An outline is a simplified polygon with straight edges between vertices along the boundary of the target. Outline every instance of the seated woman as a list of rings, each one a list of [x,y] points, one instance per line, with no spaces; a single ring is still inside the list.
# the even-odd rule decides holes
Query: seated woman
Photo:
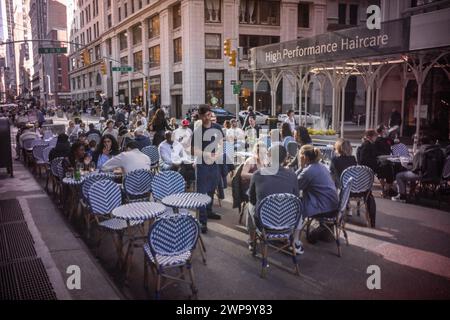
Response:
[[[249,189],[250,183],[251,178],[254,172],[263,167],[267,166],[268,162],[266,145],[259,141],[253,148],[253,155],[246,160],[242,169],[241,176],[241,187],[245,192]]]
[[[312,140],[310,136],[306,127],[301,126],[297,126],[294,135],[295,140],[300,148],[305,145],[312,145]],[[289,168],[294,168],[292,169],[297,170],[299,165],[298,160],[298,152],[297,155],[288,165]]]
[[[78,166],[83,166],[84,168],[84,159],[86,155],[85,152],[85,146],[83,142],[77,141],[71,145],[69,156],[64,160],[63,165],[65,171],[71,170],[75,170]]]
[[[282,144],[287,150],[287,147],[288,143],[292,141],[295,142],[295,140],[292,134],[291,128],[289,123],[286,122],[282,124],[281,133]]]
[[[114,156],[119,154],[119,149],[118,144],[115,138],[112,135],[106,134],[102,136],[102,137],[95,151],[92,156],[92,160],[96,164],[96,168],[100,170],[104,163]]]
[[[333,179],[337,188],[340,186],[340,178],[343,171],[349,167],[357,164],[356,158],[352,154],[352,147],[349,141],[339,138],[336,142],[334,147],[336,152],[337,156],[333,157],[331,161],[330,168],[330,172]]]
[[[299,155],[301,170],[298,176],[298,185],[302,198],[303,209],[302,214],[302,218],[311,217],[321,214],[334,214],[338,207],[338,197],[335,185],[328,170],[323,164],[319,163],[321,156],[320,150],[310,145],[305,145],[300,148]],[[300,231],[302,227],[302,219],[300,219],[294,235],[296,249],[301,248],[300,235]]]

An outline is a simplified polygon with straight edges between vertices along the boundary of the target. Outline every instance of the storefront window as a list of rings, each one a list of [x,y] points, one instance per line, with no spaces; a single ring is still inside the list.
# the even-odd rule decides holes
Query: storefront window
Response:
[[[148,26],[149,30],[148,29],[149,37],[150,39],[156,37],[160,35],[160,26],[159,15],[155,15],[155,16],[149,18],[148,22]]]
[[[149,48],[149,52],[150,68],[160,66],[160,45],[159,45]]]
[[[210,105],[219,107],[223,107],[224,99],[223,100],[224,94],[224,80],[223,82],[224,75],[223,70],[205,70],[205,86],[206,90],[205,95],[205,103]]]
[[[161,79],[159,75],[157,76],[153,76],[149,78],[150,92],[150,100],[152,105],[156,106],[160,106],[161,85]]]
[[[129,99],[128,100],[129,94],[128,80],[124,82],[120,82],[118,85],[119,101],[120,103],[124,103],[127,105],[128,105]]]
[[[139,105],[143,105],[143,81],[141,80],[134,80],[132,81],[131,82],[131,94],[132,102],[135,103]]]
[[[221,22],[221,0],[205,0],[205,22],[210,23],[217,23]]]
[[[221,41],[221,34],[205,34],[205,58],[208,59],[221,59],[222,46]]]

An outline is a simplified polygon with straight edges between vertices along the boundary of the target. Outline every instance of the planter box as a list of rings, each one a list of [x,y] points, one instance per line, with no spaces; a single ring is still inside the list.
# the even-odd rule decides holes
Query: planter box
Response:
[[[318,143],[334,145],[334,144],[339,137],[336,133],[335,135],[312,135],[310,136],[313,141],[314,142]]]

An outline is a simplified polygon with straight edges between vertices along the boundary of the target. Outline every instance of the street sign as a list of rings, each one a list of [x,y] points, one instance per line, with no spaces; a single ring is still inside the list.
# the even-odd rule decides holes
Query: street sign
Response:
[[[241,87],[240,84],[234,84],[233,87],[233,94],[237,95],[240,94]]]
[[[58,53],[67,53],[67,47],[51,47],[47,48],[43,47],[39,47],[38,49],[38,53],[41,54]]]
[[[129,66],[124,66],[122,67],[112,67],[112,71],[129,72],[133,72],[133,67]]]
[[[231,80],[230,83],[232,85],[237,85],[235,84],[239,85],[242,85],[242,81]]]

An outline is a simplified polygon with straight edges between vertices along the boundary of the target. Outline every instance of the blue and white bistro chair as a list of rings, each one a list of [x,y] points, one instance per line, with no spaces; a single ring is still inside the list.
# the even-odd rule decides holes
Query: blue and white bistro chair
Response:
[[[409,150],[408,149],[406,145],[402,143],[398,143],[391,146],[391,149],[393,156],[402,157],[406,157],[410,158]]]
[[[309,237],[311,226],[314,221],[316,221],[326,229],[334,237],[337,247],[337,254],[340,258],[341,254],[340,234],[343,233],[346,241],[347,246],[349,244],[348,240],[348,236],[345,227],[345,213],[350,196],[350,194],[353,184],[353,178],[351,178],[346,181],[346,183],[341,190],[339,196],[339,203],[338,208],[334,211],[320,214],[307,218],[301,230],[306,230],[307,237]]]
[[[88,192],[89,202],[94,217],[101,232],[97,240],[97,250],[100,245],[103,236],[105,232],[109,232],[113,233],[113,239],[118,256],[118,262],[121,263],[122,261],[123,237],[128,226],[126,220],[115,218],[111,218],[111,212],[122,204],[122,195],[119,185],[109,180],[101,180],[94,183],[90,188]],[[143,221],[139,220],[134,220],[130,222],[130,226],[139,226],[143,224]]]
[[[123,181],[123,187],[126,198],[128,202],[145,201],[150,201],[150,194],[152,189],[152,185],[153,175],[149,170],[142,169],[138,169],[133,171],[126,174]]]
[[[50,162],[50,167],[52,186],[52,192],[54,196],[58,195],[60,196],[60,200],[62,203],[62,178],[63,180],[65,174],[63,166],[64,157],[59,157],[54,159]]]
[[[142,148],[141,152],[142,152],[147,155],[150,159],[151,163],[151,168],[152,172],[154,172],[158,171],[159,163],[160,158],[159,153],[158,147],[154,146],[155,145],[151,145],[143,148]]]
[[[90,236],[90,231],[91,223],[94,217],[91,213],[91,206],[89,200],[89,191],[93,184],[99,181],[106,180],[113,181],[113,177],[111,174],[103,173],[92,174],[87,176],[83,181],[81,188],[81,197],[82,195],[81,203],[86,225],[86,234],[88,239]]]
[[[255,219],[256,227],[256,238],[253,244],[253,255],[256,255],[256,247],[258,240],[261,244],[262,264],[261,277],[265,278],[268,265],[268,250],[269,242],[284,242],[281,247],[272,246],[277,252],[281,251],[292,255],[296,274],[299,275],[299,269],[297,255],[295,249],[293,234],[299,220],[302,209],[302,205],[300,200],[296,195],[281,193],[275,194],[265,197],[257,207]],[[288,252],[289,245],[291,248]]]
[[[193,295],[196,295],[197,291],[194,282],[194,276],[191,261],[193,251],[199,238],[199,225],[192,216],[183,214],[168,214],[159,217],[149,229],[148,238],[148,242],[144,246],[144,286],[148,289],[148,267],[150,266],[153,273],[156,274],[156,283],[155,298],[160,299],[160,291],[166,287],[170,282],[168,281],[162,287],[162,280],[164,279],[186,283],[190,285]],[[180,273],[177,277],[169,272],[174,269],[179,269]],[[185,280],[185,267],[189,272],[189,280]]]
[[[185,192],[186,188],[186,184],[184,179],[182,175],[178,172],[168,170],[170,171],[162,171],[155,175],[152,180],[151,184],[153,199],[159,202],[165,197],[173,194]]]
[[[342,172],[340,179],[341,186],[345,186],[351,178],[353,181],[350,192],[350,200],[357,200],[357,211],[358,217],[360,214],[360,207],[361,199],[366,205],[369,195],[370,197],[374,180],[374,174],[371,168],[366,166],[358,165],[354,165],[356,166],[351,166]],[[366,218],[368,225],[372,225],[369,217],[368,210],[366,210]]]

